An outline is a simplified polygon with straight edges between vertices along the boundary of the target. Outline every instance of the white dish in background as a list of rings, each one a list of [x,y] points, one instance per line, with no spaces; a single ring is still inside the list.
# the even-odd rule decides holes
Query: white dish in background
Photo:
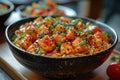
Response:
[[[77,16],[77,15],[76,11],[68,7],[62,6],[58,6],[58,9],[63,10],[66,16]],[[18,7],[17,6],[16,10],[21,16],[21,17],[25,18],[23,17],[32,17],[29,15],[25,15],[23,12],[26,7],[30,5],[22,5]]]
[[[63,10],[65,13],[65,15],[70,16],[77,16],[77,13],[72,9],[68,7],[60,6],[58,6],[58,9]]]

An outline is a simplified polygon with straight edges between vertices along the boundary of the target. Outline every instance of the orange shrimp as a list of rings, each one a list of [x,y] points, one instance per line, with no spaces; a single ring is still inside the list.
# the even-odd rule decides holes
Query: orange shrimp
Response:
[[[77,34],[75,29],[73,28],[72,28],[68,30],[66,36],[67,40],[74,40],[76,38]]]
[[[70,42],[66,42],[62,44],[61,43],[60,52],[62,54],[74,54],[74,50],[72,44],[71,46]]]
[[[54,29],[53,33],[54,35],[57,31],[64,32],[65,32],[65,29],[62,25],[58,24]]]
[[[50,36],[47,35],[45,36],[41,39],[38,40],[38,43],[39,45],[44,51],[49,52],[55,49],[56,45],[55,44],[50,37]]]
[[[57,42],[59,42],[66,41],[66,37],[58,34],[55,34],[52,36],[54,41]]]
[[[82,42],[82,38],[77,37],[72,43],[72,44],[74,47],[76,53],[88,52],[89,48],[88,48],[87,44],[81,45],[83,46],[80,46],[80,42]]]

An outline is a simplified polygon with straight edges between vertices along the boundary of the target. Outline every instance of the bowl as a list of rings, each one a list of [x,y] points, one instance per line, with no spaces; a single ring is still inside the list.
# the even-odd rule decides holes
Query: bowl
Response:
[[[14,23],[10,25],[6,28],[5,33],[6,40],[13,55],[20,63],[26,67],[31,69],[31,70],[39,72],[42,75],[46,77],[56,78],[65,77],[69,77],[77,75],[86,74],[90,72],[91,72],[104,63],[109,56],[112,52],[117,43],[118,39],[117,35],[114,29],[113,29],[109,26],[105,24],[98,21],[87,18],[81,18],[85,21],[88,21],[92,23],[102,27],[105,31],[107,31],[111,39],[111,46],[107,49],[102,51],[95,54],[82,56],[66,57],[53,57],[43,56],[35,54],[32,54],[15,46],[11,41],[10,38],[14,31],[15,32],[19,27],[19,26],[27,22],[32,21],[36,18],[27,18]],[[77,17],[72,17],[75,18],[79,18]]]
[[[8,18],[13,10],[14,10],[14,6],[10,1],[6,0],[0,0],[0,4],[4,4],[8,5],[9,8],[8,11],[0,15],[0,25],[2,26],[6,25],[4,23]]]
[[[58,9],[63,10],[66,16],[77,16],[77,13],[72,9],[68,7],[62,6],[58,6]],[[25,15],[23,12],[27,6],[31,5],[30,4],[28,5],[22,5],[18,7],[17,8],[16,10],[21,16],[22,17],[24,18],[31,17],[30,15]],[[46,15],[45,14],[45,16],[46,16]]]
[[[37,1],[39,0],[8,0],[10,1],[14,4],[15,8],[16,8],[21,5],[24,5],[29,4],[33,2]]]

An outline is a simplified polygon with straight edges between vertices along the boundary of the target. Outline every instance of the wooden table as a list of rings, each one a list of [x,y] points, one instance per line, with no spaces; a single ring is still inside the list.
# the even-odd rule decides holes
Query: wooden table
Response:
[[[5,40],[4,34],[4,30],[0,30],[0,36],[1,34],[0,41],[0,67],[1,67],[6,71],[16,80],[34,80],[32,79],[37,80],[48,80],[47,78],[43,77],[38,73],[31,70],[21,65],[13,56],[10,50],[6,41]],[[108,80],[108,78],[106,74],[106,69],[108,65],[110,62],[109,57],[104,64],[99,67],[91,73],[81,77],[82,76],[78,76],[73,79],[68,79],[71,80]]]

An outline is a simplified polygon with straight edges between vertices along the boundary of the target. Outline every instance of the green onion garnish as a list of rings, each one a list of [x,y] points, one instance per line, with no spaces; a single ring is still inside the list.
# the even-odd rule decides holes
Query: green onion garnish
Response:
[[[56,26],[60,21],[60,17],[57,17],[54,21],[53,26]]]
[[[81,34],[83,30],[82,29],[78,29],[76,30],[78,34]]]
[[[53,17],[49,16],[44,19],[46,20],[52,20],[52,18]]]
[[[56,34],[61,34],[61,31],[57,31]]]
[[[40,25],[37,23],[33,23],[33,24],[35,27],[40,28]]]
[[[71,24],[74,25],[78,22],[80,21],[84,21],[80,18],[79,19],[73,20],[72,20]]]
[[[64,33],[62,33],[59,35],[66,36],[66,34]]]
[[[26,35],[25,31],[24,33],[23,31],[20,35],[21,38],[24,38]]]
[[[66,25],[65,30],[69,30],[69,28],[71,27],[67,26]]]
[[[86,41],[85,39],[80,42],[80,46],[82,46],[88,43]]]
[[[110,61],[119,61],[120,57],[120,56],[118,56],[112,55],[110,59],[112,60]]]
[[[65,28],[65,30],[69,30],[70,28],[74,28],[74,26],[68,25],[66,25]]]
[[[43,54],[39,48],[35,48],[37,54]]]
[[[62,43],[63,42],[58,42],[56,43],[57,47],[60,47]]]
[[[37,17],[41,20],[43,19],[42,16]]]
[[[40,39],[44,37],[46,35],[42,32],[38,35],[38,39],[39,37]]]
[[[88,22],[84,25],[86,25],[86,27],[92,25],[90,22]]]
[[[90,34],[94,33],[90,30],[88,30],[84,33]]]
[[[10,39],[12,40],[10,41],[13,41],[18,37],[14,34],[13,34]]]

